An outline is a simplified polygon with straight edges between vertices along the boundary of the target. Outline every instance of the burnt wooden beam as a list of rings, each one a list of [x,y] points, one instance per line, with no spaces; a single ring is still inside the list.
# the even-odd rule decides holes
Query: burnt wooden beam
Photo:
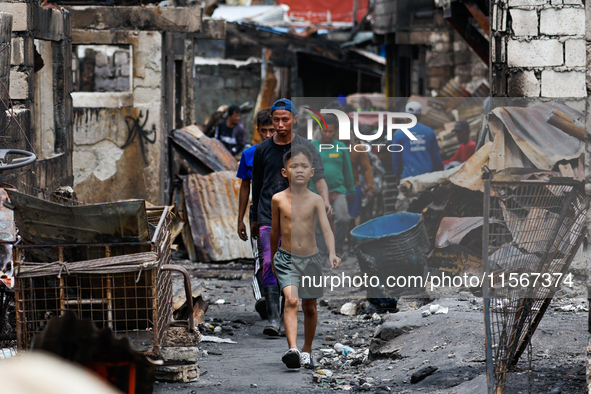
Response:
[[[489,56],[490,58],[489,44],[488,40],[475,28],[471,24],[469,20],[469,13],[457,12],[453,12],[451,17],[445,19],[449,22],[449,23],[460,35],[469,46],[486,65],[489,65]]]
[[[478,6],[475,2],[469,1],[464,1],[465,6],[472,16],[489,37],[490,35],[490,23],[489,19]]]

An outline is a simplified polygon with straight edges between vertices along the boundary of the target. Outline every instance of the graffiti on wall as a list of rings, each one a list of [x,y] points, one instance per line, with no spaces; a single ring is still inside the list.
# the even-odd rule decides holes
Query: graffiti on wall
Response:
[[[145,128],[149,117],[149,110],[146,110],[145,117],[142,122],[143,115],[141,110],[137,117],[130,116],[126,116],[125,120],[128,130],[127,140],[121,148],[124,149],[137,139],[139,140],[141,154],[145,166],[149,165],[146,154],[146,143],[155,144],[156,138],[156,127],[153,123],[150,130]]]

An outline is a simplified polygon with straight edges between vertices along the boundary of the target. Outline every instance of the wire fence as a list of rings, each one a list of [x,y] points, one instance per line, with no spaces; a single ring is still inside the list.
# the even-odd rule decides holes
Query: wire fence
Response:
[[[582,183],[571,179],[557,178],[548,182],[490,182],[490,194],[484,197],[488,200],[488,222],[489,234],[484,248],[488,250],[489,280],[489,308],[484,311],[488,313],[487,344],[492,353],[494,393],[501,393],[504,389],[508,371],[515,365],[530,343],[531,338],[556,292],[564,282],[569,280],[568,269],[584,238],[588,203]]]

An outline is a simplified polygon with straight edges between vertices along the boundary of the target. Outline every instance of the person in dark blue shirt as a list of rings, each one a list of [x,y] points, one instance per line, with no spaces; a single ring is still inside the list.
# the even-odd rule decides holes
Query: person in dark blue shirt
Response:
[[[422,112],[422,106],[419,102],[413,101],[409,101],[406,105],[406,112],[417,116],[417,124],[408,130],[418,139],[416,141],[411,139],[400,129],[395,132],[391,143],[401,145],[404,149],[400,152],[393,152],[392,157],[395,180],[398,185],[400,178],[420,175],[426,173],[443,170],[442,162],[436,136],[434,130],[420,123],[419,123]]]
[[[241,114],[241,109],[237,106],[233,105],[228,108],[228,114],[226,119],[219,122],[215,130],[214,137],[222,142],[229,152],[234,156],[241,153],[245,145],[246,139],[246,131],[244,127],[240,122]]]
[[[257,145],[254,145],[243,151],[241,157],[237,174],[237,178],[241,179],[241,184],[239,196],[239,212],[237,226],[237,233],[242,240],[247,241],[248,237],[244,221],[244,217],[249,200],[251,182],[252,178],[252,170],[255,150]],[[251,236],[251,241],[255,263],[253,279],[252,283],[254,296],[256,301],[255,308],[263,320],[267,318],[266,301],[262,294],[262,266],[258,251],[258,245],[256,239]],[[262,141],[273,136],[276,132],[272,123],[270,109],[266,108],[258,112],[256,120],[257,124],[257,129]],[[251,221],[250,226],[252,235],[252,217],[250,217]]]

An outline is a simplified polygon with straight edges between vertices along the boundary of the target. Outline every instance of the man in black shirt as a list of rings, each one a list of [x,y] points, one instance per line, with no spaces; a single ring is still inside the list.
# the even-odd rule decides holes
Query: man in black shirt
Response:
[[[258,237],[259,255],[263,264],[263,289],[267,303],[267,312],[269,323],[263,331],[266,335],[278,336],[280,327],[280,292],[272,268],[270,244],[270,233],[272,220],[271,201],[274,194],[289,188],[288,180],[280,174],[283,167],[283,155],[291,148],[292,144],[303,144],[313,153],[314,176],[312,178],[318,192],[323,199],[328,215],[332,215],[332,208],[329,201],[328,189],[324,176],[324,168],[318,150],[307,140],[292,132],[292,125],[297,122],[297,112],[292,102],[286,99],[280,99],[274,103],[271,109],[271,115],[276,134],[272,137],[258,144],[254,155],[252,177],[252,200],[253,236]]]
[[[235,156],[241,152],[245,145],[246,141],[246,132],[244,126],[240,123],[240,117],[241,115],[240,108],[234,105],[229,107],[227,118],[221,121],[218,124],[215,131],[214,138],[220,140],[232,155]]]

